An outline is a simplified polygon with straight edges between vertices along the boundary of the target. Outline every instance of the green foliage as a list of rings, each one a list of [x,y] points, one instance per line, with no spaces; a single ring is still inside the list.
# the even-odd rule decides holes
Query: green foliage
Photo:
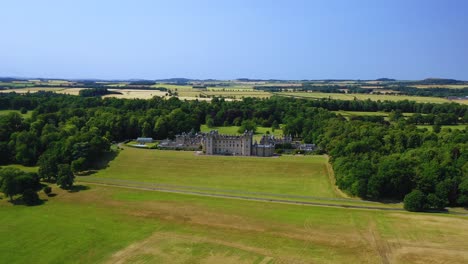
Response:
[[[22,194],[25,190],[30,189],[37,189],[39,186],[39,180],[36,173],[32,173],[24,172],[20,170],[13,168],[7,168],[1,169],[0,167],[0,191],[4,193],[5,195],[9,197],[10,201],[13,201],[13,196],[18,194]]]
[[[85,158],[83,157],[81,157],[77,159],[73,161],[72,161],[71,165],[71,169],[73,173],[76,173],[82,171],[86,169],[86,163],[87,163]]]
[[[424,193],[419,190],[414,190],[408,194],[404,197],[404,207],[406,210],[415,212],[423,210],[425,206],[426,200]]]
[[[214,121],[214,120],[211,116],[207,115],[205,121],[206,124],[209,128],[213,128],[215,126]]]
[[[49,182],[56,180],[58,169],[57,165],[58,161],[58,157],[52,153],[48,152],[47,152],[42,155],[41,156],[38,162],[39,168],[38,173],[41,179],[42,179]]]
[[[71,170],[70,165],[66,164],[60,164],[58,165],[57,184],[62,188],[69,188],[73,185],[74,181],[74,177],[75,178],[73,173]]]
[[[226,101],[222,98],[213,98],[212,103],[201,101],[181,101],[177,98],[164,99],[156,97],[149,100],[126,100],[110,98],[67,96],[43,92],[34,94],[17,95],[13,94],[0,94],[0,109],[19,109],[23,106],[33,114],[26,121],[17,111],[0,116],[0,163],[19,163],[25,165],[40,165],[39,175],[42,179],[55,182],[58,172],[57,164],[70,164],[73,173],[93,168],[110,150],[110,142],[132,139],[143,134],[157,139],[174,138],[177,133],[192,131],[199,131],[202,124],[219,126],[225,124],[242,126],[240,131],[253,130],[257,124],[275,128],[282,124],[283,134],[293,136],[306,143],[315,143],[320,146],[320,152],[328,154],[335,170],[338,186],[348,193],[368,199],[401,199],[414,189],[419,189],[428,197],[426,208],[441,208],[447,204],[451,206],[465,204],[467,200],[463,185],[466,172],[468,138],[466,129],[451,130],[445,128],[436,133],[423,129],[418,129],[417,125],[436,125],[457,124],[467,118],[468,107],[460,104],[422,104],[403,100],[398,102],[361,100],[343,101],[329,99],[307,100],[279,97],[260,99],[246,98],[240,101]],[[391,122],[384,120],[383,116],[355,117],[347,119],[328,110],[358,111],[387,113]],[[415,113],[410,117],[405,113]]]
[[[47,195],[49,196],[52,192],[52,188],[50,186],[46,186],[43,188],[43,192]]]
[[[239,133],[243,133],[247,131],[255,133],[257,129],[257,126],[255,122],[250,120],[244,120],[243,122],[242,120],[241,126],[240,126],[238,131]]]

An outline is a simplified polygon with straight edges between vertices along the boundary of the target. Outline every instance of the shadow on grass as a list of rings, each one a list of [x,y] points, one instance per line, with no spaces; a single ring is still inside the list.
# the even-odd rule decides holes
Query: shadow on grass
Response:
[[[45,199],[40,199],[36,202],[32,204],[26,204],[22,198],[17,198],[19,199],[15,199],[12,201],[9,200],[10,203],[16,206],[16,205],[33,206],[38,206],[43,204],[49,200]]]
[[[117,157],[118,153],[118,151],[110,151],[105,153],[104,153],[100,159],[92,164],[92,168],[98,170],[104,169],[108,167],[109,162],[113,160]]]
[[[72,193],[88,190],[91,188],[89,186],[81,185],[75,185],[67,189],[68,191],[68,192]]]

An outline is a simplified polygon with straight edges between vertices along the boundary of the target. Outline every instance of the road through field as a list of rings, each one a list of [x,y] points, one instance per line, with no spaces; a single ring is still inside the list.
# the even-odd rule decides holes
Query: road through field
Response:
[[[318,206],[335,207],[357,209],[383,210],[390,211],[405,211],[401,208],[358,205],[320,202],[315,202],[295,200],[272,198],[266,198],[243,195],[227,194],[211,192],[207,192],[196,190],[188,190],[165,187],[161,187],[157,185],[147,186],[136,186],[129,183],[122,182],[122,183],[99,181],[94,181],[89,178],[88,180],[79,178],[78,181],[83,183],[126,188],[143,190],[164,192],[184,194],[204,196],[234,199],[279,203],[313,206]],[[321,200],[336,201],[340,199],[333,198],[329,198],[313,197],[314,199]],[[352,202],[352,200],[341,199],[348,202]],[[268,195],[272,197],[272,194]]]

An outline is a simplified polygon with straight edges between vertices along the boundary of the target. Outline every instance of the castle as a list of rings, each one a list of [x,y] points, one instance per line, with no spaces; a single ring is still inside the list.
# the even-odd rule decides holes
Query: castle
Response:
[[[245,156],[252,156],[269,157],[275,155],[275,145],[283,145],[288,144],[290,145],[294,143],[291,136],[278,137],[278,138],[272,135],[263,135],[259,143],[253,140],[253,131],[247,131],[240,135],[231,135],[219,134],[217,130],[213,130],[205,134],[201,132],[196,133],[192,131],[188,133],[183,133],[176,136],[175,140],[166,139],[161,141],[158,147],[162,149],[189,150],[197,150],[202,149],[206,155],[222,155]]]
[[[244,132],[244,134],[240,135],[223,135],[218,133],[218,131],[213,130],[206,134],[202,141],[203,149],[206,155],[228,155],[251,156],[257,156],[266,157],[273,156],[274,154],[275,147],[274,143],[264,141],[259,144],[257,142],[253,142],[253,132],[249,131]]]

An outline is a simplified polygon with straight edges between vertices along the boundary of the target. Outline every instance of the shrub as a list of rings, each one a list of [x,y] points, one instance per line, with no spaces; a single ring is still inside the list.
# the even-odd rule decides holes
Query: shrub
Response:
[[[419,190],[414,190],[408,194],[404,197],[404,208],[409,211],[417,212],[418,211],[422,211],[425,205],[425,197],[424,193]]]
[[[43,189],[44,193],[49,196],[51,194],[52,190],[53,189],[49,186],[45,186]]]

